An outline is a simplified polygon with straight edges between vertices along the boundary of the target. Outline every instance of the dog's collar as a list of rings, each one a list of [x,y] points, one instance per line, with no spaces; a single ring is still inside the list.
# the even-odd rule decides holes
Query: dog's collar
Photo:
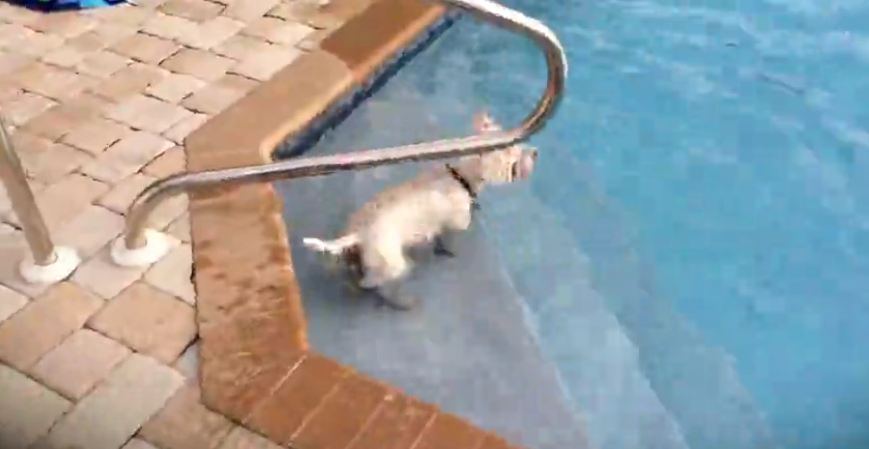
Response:
[[[467,192],[472,199],[477,199],[477,194],[472,187],[470,183],[466,178],[462,176],[456,168],[449,164],[444,165],[450,174]]]
[[[468,180],[463,176],[459,172],[456,168],[449,164],[445,165],[446,170],[450,173],[451,177],[455,180],[466,190],[469,195],[471,199],[471,204],[473,209],[479,209],[479,204],[477,200],[477,192],[473,188]]]

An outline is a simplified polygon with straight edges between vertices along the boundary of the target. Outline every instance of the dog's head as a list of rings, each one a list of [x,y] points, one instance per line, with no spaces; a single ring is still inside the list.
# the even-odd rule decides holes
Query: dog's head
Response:
[[[511,146],[502,150],[487,153],[480,156],[473,156],[478,160],[470,166],[476,171],[475,175],[482,184],[505,184],[527,179],[533,172],[538,153],[536,148],[520,144]],[[500,131],[502,128],[489,114],[481,113],[474,118],[474,127],[477,132],[484,133]]]

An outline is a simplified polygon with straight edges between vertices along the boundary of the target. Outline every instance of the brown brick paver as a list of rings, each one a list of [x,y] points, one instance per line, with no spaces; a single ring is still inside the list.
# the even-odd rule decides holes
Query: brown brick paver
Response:
[[[245,95],[245,94],[256,86],[256,82],[247,78],[232,74],[229,74],[195,93],[184,100],[182,104],[186,107],[192,110],[208,114],[215,114],[220,112],[227,108]]]
[[[55,241],[75,248],[84,260],[69,281],[50,287],[23,283],[16,269],[27,248],[4,193],[0,193],[0,398],[0,444],[1,448],[174,449],[193,448],[274,449],[287,441],[305,449],[409,449],[413,447],[509,447],[505,442],[310,350],[277,199],[268,185],[249,186],[191,200],[182,194],[157,208],[150,224],[178,238],[167,257],[151,267],[121,268],[109,261],[110,242],[121,233],[125,209],[140,190],[154,180],[186,170],[189,161],[192,170],[262,163],[272,145],[300,127],[373,71],[378,64],[439,15],[437,6],[412,0],[366,0],[335,0],[321,8],[316,0],[139,0],[136,4],[48,15],[0,2],[0,112],[14,128],[13,136]],[[242,101],[253,114],[226,109]],[[191,262],[196,264],[196,288],[190,283]],[[351,19],[350,32],[338,26]],[[236,234],[257,238],[225,239]]]
[[[153,85],[146,90],[146,94],[168,102],[176,103],[191,93],[204,86],[205,82],[191,75],[179,74],[173,73],[158,83]]]
[[[122,267],[113,263],[110,257],[108,247],[104,247],[95,255],[81,265],[73,275],[72,280],[107,300],[112,300],[123,291],[142,277],[147,267]]]
[[[33,368],[33,376],[49,387],[70,399],[77,400],[81,398],[108,375],[115,366],[126,358],[130,353],[129,349],[118,343],[89,329],[80,329],[42,358]]]
[[[152,97],[141,95],[136,95],[123,101],[108,111],[108,117],[119,122],[127,124],[133,128],[158,134],[166,130],[186,118],[192,113],[181,107]]]
[[[171,296],[143,283],[135,283],[121,293],[89,321],[89,326],[96,330],[129,346],[135,350],[149,355],[166,364],[172,363],[195,337],[196,333],[193,308]]]
[[[186,155],[183,148],[176,146],[166,151],[162,154],[154,159],[146,166],[141,170],[146,174],[158,178],[162,178],[185,171],[186,167]]]
[[[0,324],[0,360],[20,370],[28,370],[46,353],[82,326],[91,315],[103,305],[102,300],[74,284],[65,282],[51,288],[14,316]]]
[[[87,152],[93,155],[97,155],[103,152],[113,144],[127,136],[132,132],[128,127],[114,121],[99,117],[73,130],[63,138],[63,142],[71,146]]]
[[[156,447],[144,440],[137,438],[133,438],[124,445],[121,449],[161,449]]]
[[[143,426],[139,433],[141,438],[159,447],[167,449],[216,449],[234,425],[223,416],[207,409],[201,402],[199,388],[194,384],[189,384],[176,393],[163,409]]]
[[[46,437],[37,442],[39,449],[66,449],[70,447],[78,447],[92,449],[116,449],[125,443],[147,420],[161,409],[169,398],[182,386],[183,378],[179,373],[153,359],[135,353],[122,363],[99,385],[79,402],[74,407],[68,414],[59,420]]]
[[[54,235],[58,241],[76,248],[81,257],[90,258],[102,247],[121,233],[123,228],[123,220],[120,215],[100,206],[91,204],[71,220],[67,221],[55,229]]]
[[[26,296],[4,286],[0,285],[0,323],[1,323],[24,307],[28,301]]]
[[[144,63],[157,64],[170,56],[180,49],[181,45],[172,41],[148,34],[139,32],[115,44],[111,49],[120,54]]]
[[[176,73],[184,74],[208,81],[213,81],[221,77],[235,62],[231,59],[216,55],[207,51],[195,49],[183,49],[178,52],[160,64],[161,67]]]
[[[220,449],[280,449],[280,446],[261,436],[242,427],[237,427],[232,430],[219,448]]]
[[[144,131],[136,131],[118,141],[93,160],[83,166],[82,172],[93,178],[106,182],[116,183],[135,173],[154,158],[173,146],[172,142],[156,134]]]
[[[97,198],[108,190],[108,186],[103,183],[79,174],[73,173],[61,179],[35,194],[36,201],[43,213],[46,222],[50,229],[58,229],[65,223],[83,212]],[[17,218],[10,214],[9,221],[13,223],[18,223]]]
[[[171,294],[192,306],[195,305],[195,294],[193,285],[191,281],[192,267],[192,251],[190,245],[183,244],[177,247],[155,264],[145,275],[146,282],[152,286]]]
[[[4,449],[25,449],[48,430],[71,406],[70,402],[22,374],[8,367],[0,365],[0,446]]]

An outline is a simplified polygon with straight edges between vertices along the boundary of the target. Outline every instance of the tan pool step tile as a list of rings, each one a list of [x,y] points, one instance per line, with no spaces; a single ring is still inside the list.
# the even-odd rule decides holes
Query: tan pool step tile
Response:
[[[149,95],[171,103],[177,103],[185,97],[206,85],[206,82],[199,79],[191,75],[172,73],[159,82],[146,89],[146,93]]]
[[[156,178],[139,173],[134,173],[116,184],[104,195],[97,200],[98,204],[119,214],[124,215],[134,199],[141,191],[156,180]]]
[[[175,73],[190,75],[205,81],[214,81],[220,79],[230,68],[236,61],[215,54],[207,51],[196,49],[184,48],[179,51],[167,59],[160,63],[160,67]]]
[[[192,250],[190,245],[183,244],[177,246],[162,259],[153,265],[146,273],[144,277],[147,283],[182,300],[191,306],[195,306],[196,297],[193,285],[191,281],[192,265]]]
[[[68,282],[62,282],[51,287],[14,316],[0,324],[0,360],[14,367],[24,371],[30,370],[42,356],[62,342],[65,338],[83,326],[87,319],[103,306],[103,301],[75,284]]]
[[[78,73],[91,76],[100,79],[106,79],[113,75],[123,68],[127,67],[131,62],[128,58],[109,51],[99,51],[89,55],[76,65],[76,69]]]
[[[137,435],[141,438],[162,449],[216,449],[233,427],[233,423],[223,416],[208,409],[201,403],[199,387],[194,383],[188,382],[184,387],[177,391],[162,410],[145,423]]]
[[[88,76],[82,75],[74,71],[38,62],[19,72],[12,82],[31,92],[56,100],[64,100],[72,97],[94,84],[96,80]]]
[[[24,295],[16,291],[2,285],[0,285],[0,323],[1,323],[12,316],[28,304],[28,298]]]
[[[27,175],[41,183],[49,183],[57,180],[69,174],[91,159],[89,154],[62,143],[56,143],[48,139],[35,135],[23,130],[18,130],[12,134],[12,140]]]
[[[179,44],[171,40],[162,38],[141,32],[139,32],[118,42],[112,46],[112,50],[120,54],[141,62],[149,64],[157,64],[166,59],[178,51],[181,47]]]
[[[238,33],[244,28],[245,23],[223,16],[219,16],[199,24],[196,28],[195,32],[178,40],[183,44],[192,48],[204,50],[209,50],[217,46]]]
[[[70,402],[66,400],[56,393],[29,378],[25,375],[7,366],[0,364],[0,447],[7,449],[27,449],[36,440],[47,432],[50,428],[71,406]]]
[[[301,41],[315,30],[307,25],[291,21],[287,21],[279,18],[266,16],[257,19],[251,22],[242,32],[243,34],[261,39],[275,44],[294,45]]]
[[[141,278],[148,267],[121,267],[113,262],[109,253],[109,249],[107,245],[89,259],[83,262],[72,276],[73,281],[107,300],[113,300],[123,291]]]
[[[188,0],[169,0],[159,5],[158,10],[166,14],[186,18],[198,22],[202,22],[218,16],[225,7],[219,3],[215,3],[206,1]]]
[[[5,100],[0,102],[3,109],[3,117],[7,125],[21,126],[30,120],[55,106],[57,102],[51,99],[31,92],[27,92],[19,89],[15,89],[16,94]],[[0,59],[0,64],[2,64],[2,59]]]
[[[140,63],[134,63],[122,69],[109,79],[93,87],[91,90],[94,94],[113,102],[119,102],[137,94],[145,92],[148,87],[158,83],[169,75],[169,71],[156,66]]]
[[[218,449],[281,449],[282,447],[264,437],[245,428],[238,426],[231,431]]]
[[[66,38],[74,37],[92,29],[96,26],[95,19],[88,16],[76,13],[72,11],[62,11],[57,13],[40,15],[37,19],[27,24],[29,28],[38,31],[57,35]]]
[[[135,131],[115,143],[104,152],[82,167],[81,171],[91,177],[105,182],[114,183],[119,182],[138,171],[153,159],[174,146],[172,142],[156,134],[143,131]]]
[[[132,438],[120,449],[161,449],[151,444],[146,441],[139,438]]]
[[[240,60],[254,53],[268,48],[271,45],[263,39],[242,34],[237,34],[215,47],[212,51],[217,54],[238,60]],[[238,4],[246,4],[254,2],[241,2]]]
[[[163,136],[177,144],[182,145],[187,136],[200,127],[212,117],[208,114],[200,113],[192,113],[192,114],[163,133]]]
[[[253,89],[256,85],[256,81],[240,76],[233,74],[226,74],[219,79],[199,90],[183,100],[182,105],[191,110],[198,112],[212,115],[220,113],[231,106]]]
[[[264,81],[269,79],[282,68],[290,63],[302,54],[297,48],[271,44],[253,54],[247,55],[236,65],[230,71],[256,80]]]
[[[82,95],[73,100],[58,104],[28,121],[21,129],[36,134],[54,141],[58,140],[73,130],[89,122],[98,116],[105,106],[104,100],[86,95]]]
[[[125,444],[146,421],[163,407],[167,400],[183,385],[183,377],[174,370],[149,357],[138,354],[132,354],[108,375],[106,379],[74,406],[72,410],[59,420],[46,437],[40,439],[34,447],[42,449],[66,449],[72,447],[92,449],[115,449]]]
[[[41,382],[71,400],[79,400],[108,375],[116,365],[122,361],[131,353],[129,349],[119,343],[89,329],[79,329],[47,354],[35,365],[32,371],[33,376]]]
[[[97,117],[72,130],[62,138],[62,142],[86,152],[92,155],[97,155],[103,152],[115,143],[133,132],[130,128],[115,121],[106,119],[101,117]]]
[[[107,112],[106,116],[119,122],[124,123],[135,129],[146,131],[157,134],[164,132],[174,125],[191,116],[191,112],[177,105],[144,95],[135,95],[116,105]]]
[[[280,0],[259,0],[257,1],[229,1],[227,6],[222,14],[229,17],[245,22],[250,22],[264,15],[277,4],[281,3]]]
[[[180,41],[196,33],[196,23],[188,19],[181,17],[165,14],[161,12],[157,12],[149,16],[143,24],[142,29],[145,33],[159,37],[166,40]]]
[[[61,245],[74,248],[83,260],[89,259],[122,232],[124,225],[124,221],[122,216],[103,207],[91,203],[80,213],[53,230],[54,241]]]
[[[179,300],[144,283],[138,282],[124,290],[101,311],[89,320],[88,326],[104,334],[125,344],[135,350],[153,357],[166,364],[172,363],[183,351],[196,336],[196,327],[193,308]]]

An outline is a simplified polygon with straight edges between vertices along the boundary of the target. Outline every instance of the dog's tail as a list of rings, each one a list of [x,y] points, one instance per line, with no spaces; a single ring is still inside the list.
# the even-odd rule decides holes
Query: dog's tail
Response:
[[[354,233],[355,234],[349,234],[336,239],[327,241],[316,238],[304,238],[302,242],[304,246],[316,252],[323,253],[333,256],[340,256],[358,245],[359,241],[358,235]]]

